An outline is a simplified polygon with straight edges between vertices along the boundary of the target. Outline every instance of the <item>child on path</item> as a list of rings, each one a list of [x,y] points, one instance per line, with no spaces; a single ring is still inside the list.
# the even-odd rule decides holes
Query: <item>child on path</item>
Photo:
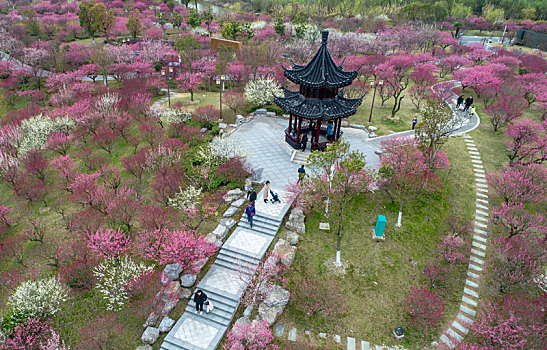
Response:
[[[471,109],[471,113],[470,111],[469,118],[470,118],[474,115],[476,111],[475,106],[472,106]]]
[[[205,300],[206,311],[205,309],[206,314],[209,314],[214,309],[214,305],[213,305],[212,301],[208,300],[206,302]]]
[[[264,189],[263,197],[264,201],[264,203],[267,203],[269,194],[270,192],[270,181],[266,181]]]
[[[245,211],[245,213],[247,216],[248,221],[250,225],[251,230],[253,226],[253,218],[256,212],[252,202],[250,202]]]
[[[207,300],[207,295],[203,292],[201,290],[197,290],[197,291],[194,296],[194,301],[196,305],[196,309],[195,313],[196,315],[199,311],[201,316],[203,312],[203,308],[204,304]]]

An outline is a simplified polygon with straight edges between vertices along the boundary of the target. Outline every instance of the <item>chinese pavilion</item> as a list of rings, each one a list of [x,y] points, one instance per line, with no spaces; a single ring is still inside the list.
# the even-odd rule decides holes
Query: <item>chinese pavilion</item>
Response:
[[[362,102],[362,97],[353,99],[345,98],[339,89],[352,84],[358,73],[358,69],[354,71],[344,71],[342,65],[335,64],[327,48],[328,31],[323,31],[321,47],[311,61],[305,66],[299,65],[293,62],[292,69],[288,69],[283,66],[285,77],[299,86],[299,91],[292,91],[284,86],[284,97],[274,97],[275,103],[284,110],[290,114],[289,124],[285,132],[285,141],[298,150],[302,134],[312,134],[307,137],[311,142],[311,150],[324,150],[328,143],[337,141],[342,135],[340,128],[342,119],[353,115]],[[327,129],[332,129],[331,136],[327,138]]]

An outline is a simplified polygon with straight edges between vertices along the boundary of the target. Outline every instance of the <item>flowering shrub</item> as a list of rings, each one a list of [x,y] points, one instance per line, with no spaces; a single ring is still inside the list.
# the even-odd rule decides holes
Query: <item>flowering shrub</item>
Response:
[[[51,119],[50,117],[40,114],[40,115],[23,120],[20,125],[21,131],[23,135],[19,149],[20,154],[24,154],[33,149],[40,148],[45,145],[47,137],[51,132],[58,131],[62,131],[66,133],[75,126],[75,122],[67,117],[62,117],[55,119]]]
[[[182,188],[172,197],[174,198],[169,198],[169,205],[179,210],[183,211],[195,207],[201,196],[201,188],[197,188],[193,186],[188,186],[184,191]]]
[[[235,325],[230,332],[228,332],[226,343],[224,345],[223,350],[276,350],[280,348],[272,343],[274,338],[270,328],[267,327],[265,320],[261,322],[254,322],[250,324]]]
[[[152,270],[153,268],[142,263],[135,263],[130,257],[126,256],[122,258],[115,258],[107,260],[99,264],[93,271],[94,275],[97,279],[97,283],[96,287],[102,295],[107,304],[107,310],[118,310],[122,308],[125,303],[129,301],[129,296],[127,287],[130,282],[145,273]]]
[[[208,144],[200,147],[197,153],[197,159],[202,163],[214,166],[221,164],[233,157],[240,157],[242,158],[248,155],[246,149],[238,142],[232,138],[222,137],[216,137]]]
[[[9,333],[5,339],[0,339],[0,348],[8,350],[29,350],[48,349],[43,347],[42,343],[47,341],[51,336],[53,332],[52,327],[50,322],[43,322],[37,318],[28,318],[21,323],[16,325]]]
[[[58,279],[54,277],[42,279],[35,281],[29,280],[20,284],[12,295],[8,299],[8,304],[12,309],[29,317],[37,317],[35,318],[47,317],[55,315],[61,308],[62,303],[67,300],[67,292]]]
[[[214,106],[208,105],[210,106],[199,107],[201,108],[196,108],[193,119],[197,121],[201,125],[204,127],[209,127],[209,123],[216,121],[220,118],[220,111],[216,108]]]
[[[405,303],[404,309],[407,315],[409,326],[426,338],[430,336],[433,332],[440,324],[445,308],[445,302],[441,297],[425,289],[421,288],[420,289],[411,286],[411,291],[406,300]]]
[[[151,116],[160,120],[162,124],[183,123],[189,121],[192,117],[191,113],[185,110],[180,109],[169,108],[157,103],[151,106],[149,112]]]
[[[244,183],[245,179],[250,176],[250,172],[246,169],[243,161],[239,158],[232,158],[223,164],[219,165],[216,169],[216,174],[224,180],[224,184],[235,183],[239,184]]]
[[[179,163],[183,160],[184,150],[179,147],[173,147],[170,145],[165,143],[161,143],[155,147],[149,149],[145,156],[145,163],[144,165],[147,170],[157,170],[162,168],[171,167]]]
[[[274,96],[282,96],[283,92],[278,82],[271,77],[267,77],[263,78],[259,78],[252,80],[248,82],[244,89],[244,93],[248,100],[252,103],[256,105],[262,106],[273,102]]]
[[[116,230],[108,229],[98,229],[95,233],[88,235],[87,239],[88,243],[88,248],[93,251],[97,255],[107,259],[116,257],[125,252],[130,248],[131,241],[127,234],[120,229]]]

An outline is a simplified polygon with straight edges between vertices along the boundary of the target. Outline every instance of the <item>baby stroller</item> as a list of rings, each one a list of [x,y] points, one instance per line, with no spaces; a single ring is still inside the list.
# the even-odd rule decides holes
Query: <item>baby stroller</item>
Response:
[[[273,191],[270,190],[270,193],[272,197],[271,201],[272,203],[276,203],[276,202],[280,203],[280,200],[278,194],[273,192]]]

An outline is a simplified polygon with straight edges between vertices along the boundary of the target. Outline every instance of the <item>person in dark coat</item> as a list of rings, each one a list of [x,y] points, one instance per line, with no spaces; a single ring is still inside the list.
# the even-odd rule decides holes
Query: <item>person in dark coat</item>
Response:
[[[251,230],[253,226],[253,216],[254,218],[256,211],[251,201],[247,207],[245,211],[245,213],[247,216],[248,221],[250,225]]]
[[[306,150],[308,138],[307,133],[302,136],[301,145],[301,151],[305,151]]]
[[[253,205],[254,206],[257,198],[257,194],[255,190],[251,187],[247,193],[246,197]]]
[[[305,170],[304,165],[300,165],[302,166],[298,169],[298,179],[297,183],[303,182],[301,181],[304,179],[306,171]]]
[[[412,130],[414,130],[416,125],[417,125],[418,121],[417,117],[414,117],[412,121]]]
[[[196,309],[195,313],[196,315],[199,311],[200,312],[200,316],[203,312],[203,308],[204,304],[207,299],[207,296],[203,291],[199,290],[198,289],[194,296],[194,301],[196,305]]]
[[[465,101],[465,106],[463,110],[463,111],[467,111],[473,102],[473,98],[472,97],[468,97]]]
[[[464,100],[464,99],[463,95],[460,95],[457,99],[456,109],[457,108],[458,108],[463,104]]]

